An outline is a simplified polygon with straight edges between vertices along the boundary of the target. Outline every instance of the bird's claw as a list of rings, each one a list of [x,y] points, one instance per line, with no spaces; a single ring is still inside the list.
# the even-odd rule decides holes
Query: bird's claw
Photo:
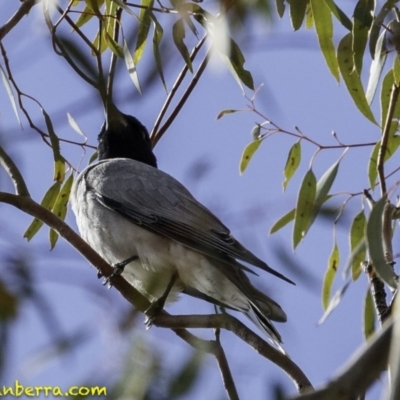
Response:
[[[152,303],[145,312],[145,317],[146,315],[144,322],[145,325],[147,330],[151,328],[158,314],[163,310],[164,304],[164,300],[160,298],[153,302]]]
[[[124,270],[125,264],[126,266],[125,262],[119,262],[121,263],[114,264],[112,273],[103,281],[103,285],[108,287],[109,290],[112,286],[112,279],[116,276],[117,276],[121,275]],[[103,275],[99,276],[99,274],[98,273],[98,277],[100,277]]]

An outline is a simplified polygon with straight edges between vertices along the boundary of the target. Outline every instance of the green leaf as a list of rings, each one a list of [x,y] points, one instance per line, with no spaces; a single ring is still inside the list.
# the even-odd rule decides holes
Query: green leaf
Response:
[[[104,37],[106,41],[107,45],[116,56],[120,58],[125,58],[125,56],[124,49],[119,45],[117,41],[115,41],[113,37],[106,31],[105,30],[105,35]]]
[[[352,23],[350,19],[347,16],[336,4],[333,0],[325,0],[325,2],[330,9],[332,13],[342,25],[346,28],[351,31],[352,29]]]
[[[331,13],[330,9],[325,2],[325,0],[311,0],[311,6],[318,40],[321,50],[330,71],[338,82],[340,79],[338,62],[336,56],[333,41],[333,26]]]
[[[104,0],[84,0],[88,9],[92,11],[99,19],[102,19],[103,17],[102,13],[100,12],[100,8],[104,2]]]
[[[75,24],[78,28],[79,28],[86,24],[94,15],[93,11],[92,11],[91,7],[90,7],[86,5],[84,9],[80,14]]]
[[[311,220],[310,225],[311,226],[318,214],[324,202],[329,198],[328,194],[336,177],[338,171],[340,160],[339,160],[331,166],[323,175],[319,180],[317,184],[316,191],[315,201],[313,205],[313,212]]]
[[[293,248],[295,249],[305,235],[311,223],[313,215],[313,207],[315,199],[316,193],[316,179],[314,174],[311,168],[304,177],[299,190],[296,207],[293,234]]]
[[[152,0],[141,0],[141,6],[146,8],[141,8],[139,18],[140,19],[139,30],[137,34],[137,38],[136,47],[134,52],[133,63],[136,64],[140,61],[144,53],[145,47],[146,47],[147,39],[151,24],[152,20],[150,15],[152,11],[149,9],[153,7],[154,1]]]
[[[393,71],[393,75],[395,83],[398,86],[400,86],[400,61],[399,57],[394,57]]]
[[[382,239],[382,218],[386,202],[386,198],[383,198],[374,204],[367,225],[367,246],[372,263],[377,273],[383,281],[387,283],[392,289],[396,289],[397,285],[396,275],[394,274],[392,266],[387,263],[384,256],[384,251]]]
[[[45,208],[49,210],[53,210],[52,209],[59,193],[61,186],[61,182],[57,181],[47,190],[40,204]],[[22,237],[26,238],[29,242],[33,238],[42,226],[44,222],[37,218],[34,218],[32,222],[29,226]]]
[[[314,25],[314,18],[310,2],[309,4],[307,4],[305,19],[305,28],[307,29],[311,29]]]
[[[291,148],[289,152],[284,171],[283,191],[285,191],[287,186],[297,169],[300,164],[301,158],[301,146],[300,141],[297,141]]]
[[[373,299],[369,288],[368,287],[366,294],[364,304],[364,313],[363,330],[365,339],[369,339],[369,338],[375,331],[375,309]]]
[[[0,74],[1,72],[3,82],[9,98],[15,115],[22,129],[22,124],[19,116],[17,107],[13,92],[8,79],[5,72],[1,66],[0,64]]]
[[[241,159],[239,168],[240,172],[240,174],[243,174],[247,167],[251,159],[258,148],[261,144],[262,140],[258,139],[253,141],[247,145],[243,152]]]
[[[64,220],[67,213],[67,207],[73,182],[73,175],[71,174],[64,184],[59,193],[56,200],[53,208],[53,212],[56,216],[62,220]],[[50,248],[53,249],[58,239],[58,233],[52,229],[50,229]]]
[[[338,56],[339,68],[347,88],[354,102],[361,113],[368,119],[376,125],[376,122],[365,96],[360,77],[354,69],[354,66],[352,50],[352,34],[350,33],[343,37],[338,46]]]
[[[295,209],[293,209],[278,220],[272,227],[269,233],[270,234],[272,234],[276,232],[285,226],[295,218]]]
[[[310,0],[287,0],[289,4],[290,10],[290,15],[292,26],[295,31],[299,29],[302,25],[305,16],[307,5],[309,1]]]
[[[364,240],[366,227],[366,220],[365,215],[363,210],[360,213],[356,215],[352,223],[350,230],[350,234],[349,238],[350,242],[350,254],[354,253]],[[351,264],[352,275],[352,279],[355,281],[360,276],[361,270],[360,266],[363,261],[365,261],[366,255],[365,246],[364,248],[355,254]]]
[[[65,177],[65,161],[60,152],[60,147],[59,140],[55,132],[50,118],[46,111],[42,107],[42,111],[45,121],[46,125],[49,135],[52,147],[55,164],[54,171],[54,180],[56,181],[63,182]]]
[[[391,133],[390,133],[385,154],[384,162],[385,162],[392,157],[399,147],[400,143],[400,136],[394,135],[399,124],[394,120],[391,124]],[[377,163],[380,146],[381,142],[379,140],[374,147],[369,161],[368,171],[368,175],[370,183],[371,189],[374,190],[378,172],[377,171]]]
[[[338,289],[332,297],[326,310],[324,314],[318,322],[319,325],[323,323],[328,317],[336,308],[340,303],[343,297],[350,285],[351,281],[347,281],[340,289]]]
[[[369,38],[369,44],[370,54],[373,60],[376,53],[376,47],[378,39],[380,35],[380,31],[386,17],[391,11],[394,4],[397,0],[388,0],[382,7],[378,14],[375,18],[370,31]],[[384,27],[384,31],[386,30]]]
[[[381,95],[381,126],[383,130],[386,122],[388,111],[391,106],[390,101],[392,94],[392,92],[395,88],[393,70],[389,70],[382,82]],[[397,101],[394,111],[393,115],[393,119],[400,118],[400,101]]]
[[[135,19],[139,19],[137,15],[125,4],[123,0],[112,0],[112,2],[113,2],[119,6],[121,8],[128,14],[135,18]]]
[[[172,28],[173,38],[175,44],[182,56],[185,61],[187,66],[189,70],[193,73],[193,69],[192,64],[188,50],[184,42],[185,35],[185,31],[183,19],[181,18],[177,21],[176,21]]]
[[[368,104],[371,104],[375,95],[376,91],[387,57],[388,52],[387,52],[385,44],[385,32],[382,33],[378,40],[377,44],[375,48],[375,56],[371,64],[369,77],[366,94],[366,97]]]
[[[284,14],[285,10],[285,0],[276,0],[276,6],[277,12],[280,18],[282,18]]]
[[[227,110],[223,110],[219,112],[216,118],[217,119],[219,119],[228,114],[231,114],[239,111],[240,110],[228,109]]]
[[[125,39],[124,38],[124,43],[123,47],[125,63],[129,74],[134,85],[140,94],[142,94],[140,83],[138,77],[137,69],[133,58],[131,54]]]
[[[339,265],[340,261],[340,257],[339,248],[335,242],[330,256],[328,262],[327,270],[326,270],[323,282],[322,291],[322,302],[325,312],[328,308],[331,295],[331,291],[334,279],[336,275]]]
[[[154,29],[153,38],[153,52],[156,63],[156,67],[159,75],[162,81],[164,87],[167,92],[167,88],[164,76],[162,64],[162,60],[160,52],[160,45],[163,35],[163,29],[153,14],[151,14],[151,18],[153,22]]]
[[[245,59],[239,47],[235,41],[231,38],[230,47],[230,52],[229,59],[232,66],[237,76],[243,84],[252,90],[254,90],[254,85],[253,78],[250,72],[244,68]]]
[[[355,8],[353,16],[354,21],[353,25],[352,34],[353,41],[352,46],[354,61],[354,65],[357,72],[360,76],[362,70],[362,66],[364,54],[368,38],[369,31],[374,19],[373,16],[375,5],[375,0],[359,0]]]

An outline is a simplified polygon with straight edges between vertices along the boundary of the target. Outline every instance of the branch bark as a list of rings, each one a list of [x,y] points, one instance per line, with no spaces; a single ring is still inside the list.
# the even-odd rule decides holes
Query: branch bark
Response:
[[[164,311],[156,317],[153,324],[160,327],[170,328],[181,338],[195,348],[209,352],[209,342],[198,338],[183,328],[224,328],[229,330],[252,347],[261,355],[268,359],[283,369],[293,381],[300,394],[313,389],[312,385],[301,369],[288,357],[267,343],[238,320],[229,315],[204,315],[172,316]],[[109,276],[114,269],[104,260],[76,233],[64,222],[50,211],[38,204],[28,196],[21,196],[8,193],[0,192],[0,201],[11,205],[30,215],[39,218],[47,225],[53,229],[87,259],[103,276]],[[149,301],[134,288],[121,276],[117,276],[112,280],[113,285],[122,295],[126,299],[140,311],[145,312],[150,305]]]
[[[0,27],[0,41],[17,25],[24,16],[28,14],[32,7],[40,1],[41,0],[24,0],[21,5],[20,7],[13,15],[4,25]]]

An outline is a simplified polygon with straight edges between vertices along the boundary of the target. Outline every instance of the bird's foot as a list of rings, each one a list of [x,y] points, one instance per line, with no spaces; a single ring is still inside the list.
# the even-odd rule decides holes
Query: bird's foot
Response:
[[[121,262],[114,264],[112,273],[104,280],[103,285],[107,286],[109,288],[113,287],[112,286],[112,279],[116,276],[118,276],[122,274],[126,265],[135,260],[139,258],[135,255]],[[99,279],[102,275],[98,273],[98,274]]]
[[[146,315],[144,322],[145,325],[147,330],[151,328],[153,324],[155,319],[163,309],[165,304],[165,298],[161,297],[155,301],[151,303],[151,304],[145,312],[145,317]]]
[[[156,317],[163,309],[167,298],[170,292],[178,277],[177,274],[173,274],[171,277],[169,282],[162,296],[152,303],[149,308],[145,312],[146,317],[144,322],[146,329],[150,329],[153,324]]]

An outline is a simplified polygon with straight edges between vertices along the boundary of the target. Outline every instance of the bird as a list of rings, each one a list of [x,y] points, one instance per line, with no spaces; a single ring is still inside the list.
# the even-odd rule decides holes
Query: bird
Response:
[[[243,313],[261,329],[272,343],[281,348],[282,338],[271,321],[286,322],[287,316],[278,303],[254,287],[246,273],[257,274],[244,263],[257,267],[293,284],[289,278],[271,268],[234,238],[229,229],[208,209],[193,197],[189,190],[174,178],[158,168],[157,160],[153,152],[148,131],[137,118],[123,113],[116,109],[112,118],[106,119],[98,136],[98,160],[85,168],[74,181],[71,193],[71,204],[81,237],[109,263],[114,266],[113,275],[120,274],[152,303],[154,313],[166,304],[177,300],[179,294],[183,293],[209,302],[226,310],[235,310]]]

